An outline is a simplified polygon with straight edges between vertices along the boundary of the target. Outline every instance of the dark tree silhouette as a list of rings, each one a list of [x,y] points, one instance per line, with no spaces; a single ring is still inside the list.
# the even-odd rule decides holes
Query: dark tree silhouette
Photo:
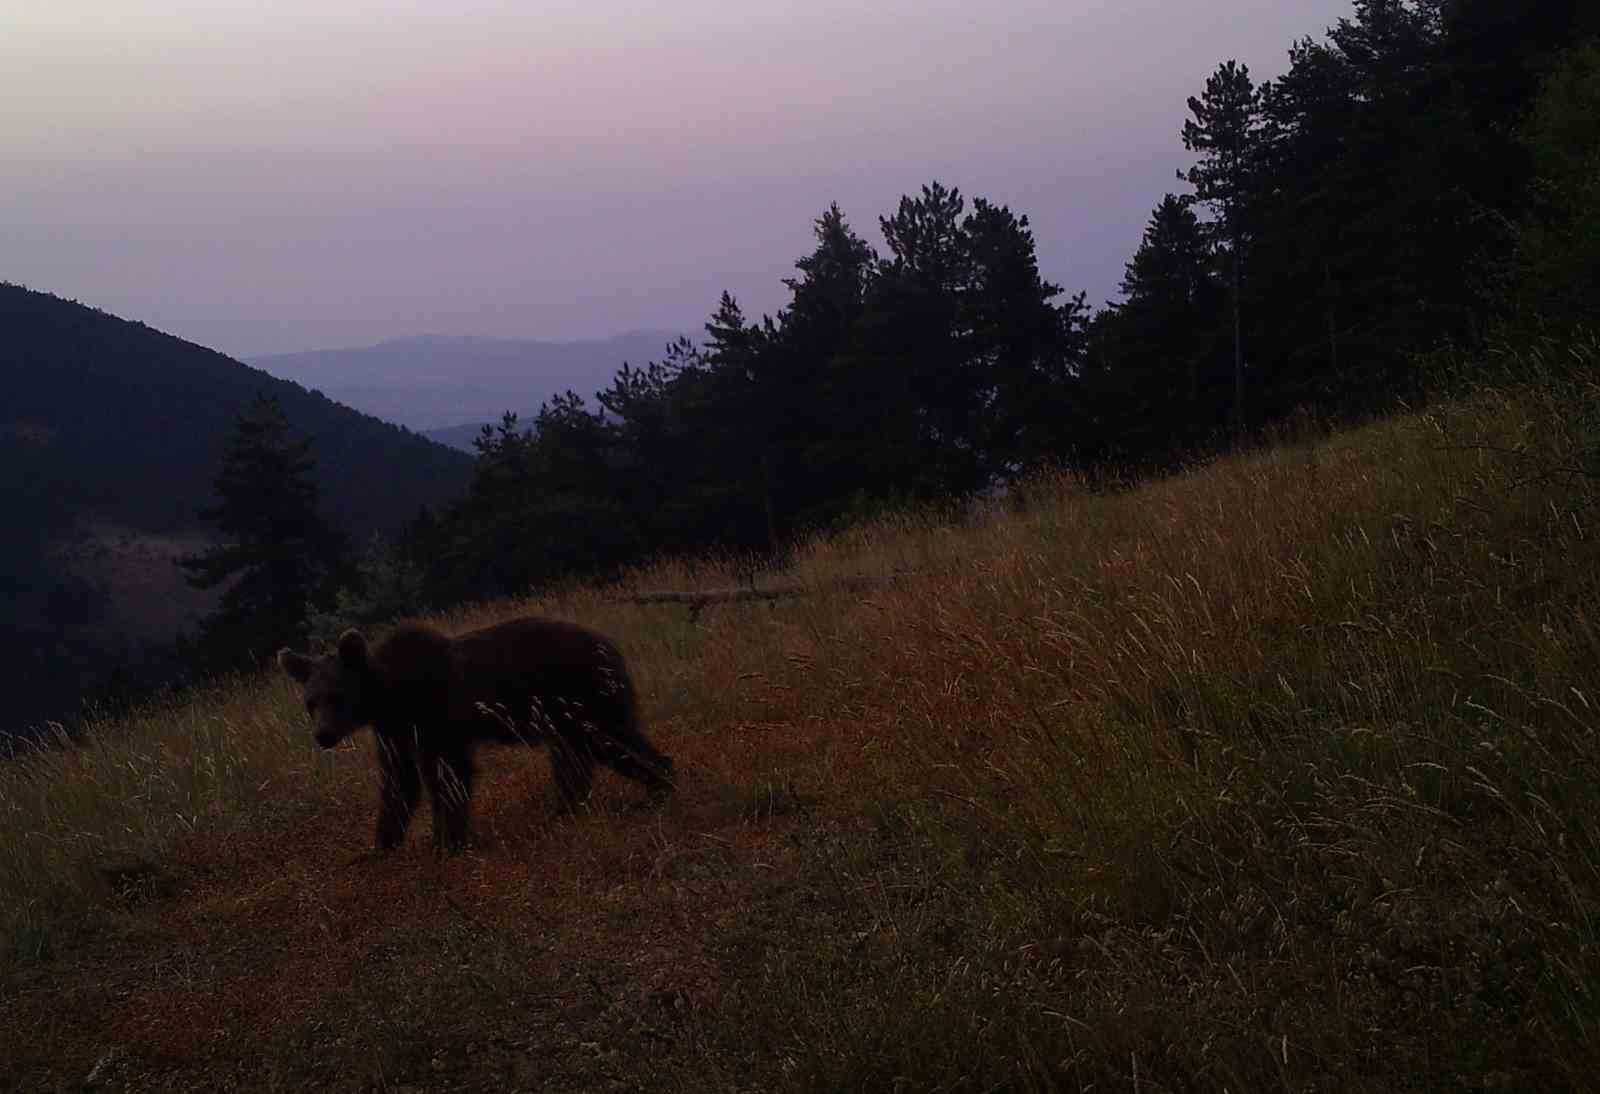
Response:
[[[213,671],[257,662],[284,645],[301,641],[309,603],[337,563],[338,539],[318,514],[318,488],[311,477],[315,464],[308,439],[291,441],[289,426],[276,399],[262,391],[237,421],[213,485],[218,503],[200,510],[201,518],[219,529],[222,544],[178,561],[191,585],[202,590],[226,585],[218,610],[203,621],[199,638],[191,647],[198,668]]]
[[[1195,189],[1198,200],[1212,208],[1214,240],[1226,257],[1231,294],[1234,360],[1233,426],[1236,438],[1242,437],[1245,426],[1245,360],[1242,309],[1243,270],[1249,238],[1249,198],[1259,175],[1262,140],[1261,99],[1245,65],[1229,60],[1208,79],[1203,96],[1187,100],[1192,117],[1181,131],[1185,148],[1198,153],[1198,162],[1183,176]]]
[[[934,182],[915,197],[903,197],[895,215],[880,222],[890,253],[880,262],[866,293],[859,366],[883,410],[869,444],[882,475],[867,488],[885,497],[958,498],[986,488],[1020,470],[1063,455],[1081,344],[1084,304],[1080,296],[1059,307],[1050,302],[1063,290],[1041,278],[1028,219],[980,198],[968,215],[960,192]]]
[[[1520,135],[1532,158],[1536,179],[1535,198],[1520,230],[1515,297],[1520,316],[1559,334],[1581,326],[1600,332],[1600,125],[1600,43],[1599,39],[1570,52],[1551,74]]]
[[[1094,411],[1099,425],[1087,425],[1080,440],[1080,453],[1094,462],[1132,466],[1169,464],[1211,441],[1233,402],[1221,320],[1226,292],[1216,275],[1212,251],[1190,199],[1169,194],[1151,215],[1139,249],[1127,265],[1120,286],[1124,300],[1099,314],[1094,327],[1095,350],[1085,371],[1082,398]]]
[[[1070,424],[1076,409],[1076,381],[1081,363],[1087,307],[1082,293],[1057,306],[1050,302],[1064,291],[1041,277],[1028,217],[1013,214],[1009,208],[978,197],[962,228],[968,271],[962,298],[963,326],[968,338],[967,367],[977,374],[983,409],[978,440],[989,478],[1007,478],[1062,459],[1071,444]]]
[[[815,250],[794,262],[800,276],[784,279],[792,299],[749,354],[751,422],[759,429],[760,466],[771,487],[767,494],[771,546],[780,547],[801,530],[836,519],[842,500],[860,487],[861,453],[875,411],[854,351],[877,255],[851,228],[836,203],[813,222]],[[712,357],[718,363],[731,359],[714,326],[708,329],[719,346]]]

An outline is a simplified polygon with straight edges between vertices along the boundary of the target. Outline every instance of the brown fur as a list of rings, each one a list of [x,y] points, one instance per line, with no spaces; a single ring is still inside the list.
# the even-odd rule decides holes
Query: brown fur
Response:
[[[457,850],[467,838],[476,746],[483,742],[550,744],[552,772],[566,808],[574,811],[587,801],[597,761],[647,786],[655,797],[671,792],[673,762],[651,746],[640,731],[635,690],[619,650],[603,636],[574,624],[528,616],[449,638],[426,626],[404,625],[371,647],[357,630],[346,631],[333,654],[311,659],[284,648],[277,657],[284,672],[301,683],[316,742],[329,749],[363,726],[372,726],[376,740],[381,800],[375,843],[380,851],[400,844],[425,785],[433,811],[436,848]]]

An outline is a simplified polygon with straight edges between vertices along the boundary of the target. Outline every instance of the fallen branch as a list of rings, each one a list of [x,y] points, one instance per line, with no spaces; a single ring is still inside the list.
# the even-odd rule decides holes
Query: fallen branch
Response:
[[[689,606],[691,622],[695,621],[702,610],[709,604],[744,601],[771,601],[808,595],[830,589],[855,590],[873,588],[892,583],[905,575],[896,574],[886,577],[857,576],[839,579],[822,586],[795,584],[688,591],[656,591],[635,593],[618,598],[621,602],[638,604],[681,603]]]

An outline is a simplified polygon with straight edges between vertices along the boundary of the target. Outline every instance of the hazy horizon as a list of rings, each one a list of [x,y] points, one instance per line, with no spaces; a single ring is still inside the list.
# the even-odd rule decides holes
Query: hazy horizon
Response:
[[[688,0],[670,7],[614,0],[527,6],[475,0],[447,9],[416,3],[278,4],[22,0],[0,16],[0,140],[7,149],[7,186],[0,193],[0,278],[98,307],[242,358],[375,343],[423,334],[571,341],[642,329],[699,329],[726,288],[754,317],[782,306],[793,261],[811,249],[811,221],[835,201],[862,237],[880,246],[877,219],[933,178],[1030,216],[1044,276],[1098,305],[1110,298],[1149,214],[1189,160],[1179,138],[1186,102],[1221,60],[1239,58],[1260,81],[1286,69],[1288,46],[1351,14],[1350,0],[1235,0],[1201,9],[1146,0],[1116,6],[1010,0],[979,10],[948,0],[862,6],[830,0],[807,6]]]
[[[566,338],[548,338],[425,331],[349,345],[330,345],[278,353],[257,354],[239,358],[246,363],[258,364],[284,358],[297,358],[336,353],[357,353],[430,340],[484,344],[500,342],[510,347],[525,347],[531,343],[553,347],[567,347],[625,341],[640,337],[658,337],[664,340],[662,344],[664,351],[667,341],[690,332],[664,328],[641,327],[590,337]]]

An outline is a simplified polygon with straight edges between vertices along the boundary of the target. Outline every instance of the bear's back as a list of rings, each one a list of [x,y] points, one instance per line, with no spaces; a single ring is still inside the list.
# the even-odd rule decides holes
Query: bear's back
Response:
[[[371,657],[373,666],[378,675],[388,686],[429,687],[442,691],[448,687],[451,675],[451,640],[432,628],[419,624],[403,624],[375,645]]]
[[[631,726],[636,716],[634,691],[621,654],[608,639],[579,625],[536,617],[524,617],[463,634],[451,640],[452,709],[459,720],[480,703],[516,713],[520,723],[531,710],[551,714],[585,711],[585,716],[616,727]]]
[[[577,624],[539,617],[522,617],[459,635],[450,642],[450,654],[458,672],[480,679],[521,674],[535,667],[557,672],[582,674],[604,669],[617,670],[622,669],[622,657],[613,644],[603,636]]]

